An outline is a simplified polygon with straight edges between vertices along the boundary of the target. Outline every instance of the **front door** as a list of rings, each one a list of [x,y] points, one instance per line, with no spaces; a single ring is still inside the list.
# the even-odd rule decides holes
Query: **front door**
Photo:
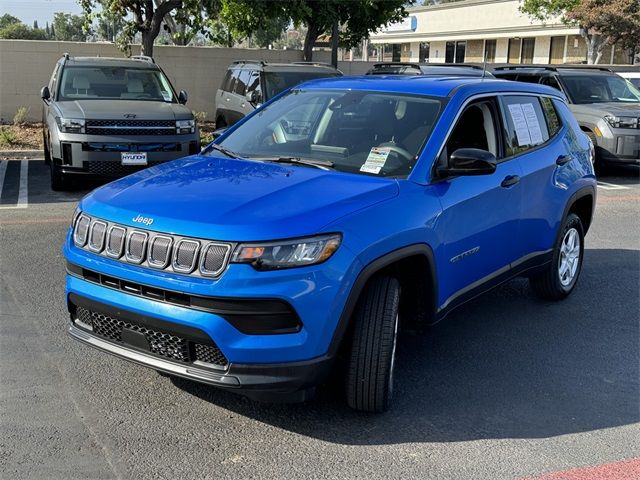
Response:
[[[441,280],[439,284],[439,306],[443,308],[481,284],[508,272],[510,264],[519,256],[519,227],[522,210],[522,193],[519,183],[522,174],[518,161],[504,159],[500,132],[501,126],[496,99],[490,98],[475,102],[466,107],[449,136],[439,160],[443,163],[458,148],[476,148],[489,151],[495,155],[498,160],[496,171],[491,175],[451,177],[433,185],[441,201],[442,213],[438,221],[437,231],[442,232],[441,248],[437,255],[438,269]]]

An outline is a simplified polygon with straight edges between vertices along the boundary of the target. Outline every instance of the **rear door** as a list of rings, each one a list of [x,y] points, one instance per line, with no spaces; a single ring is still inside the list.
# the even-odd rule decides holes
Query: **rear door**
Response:
[[[520,256],[523,262],[548,252],[553,246],[557,229],[557,219],[562,216],[566,197],[563,192],[567,190],[563,178],[572,168],[572,161],[576,160],[571,153],[575,148],[576,142],[575,133],[564,125],[555,105],[556,100],[546,96],[513,95],[503,97],[501,101],[506,133],[505,142],[507,155],[517,158],[522,169],[521,184],[524,199],[521,226],[522,249]],[[519,110],[523,111],[527,117],[525,121],[529,127],[529,139],[525,141],[518,137],[516,124],[518,123]]]
[[[490,97],[479,100],[468,105],[462,113],[447,140],[439,159],[440,164],[458,148],[475,148],[491,151],[498,159],[497,169],[492,175],[450,177],[434,184],[435,190],[440,198],[443,211],[438,221],[437,229],[442,235],[442,251],[438,253],[438,270],[442,273],[439,287],[440,305],[443,309],[482,285],[487,285],[509,271],[510,263],[516,259],[521,251],[519,225],[522,212],[522,190],[519,181],[522,173],[518,161],[511,158],[504,158],[501,133],[502,129],[497,98]]]

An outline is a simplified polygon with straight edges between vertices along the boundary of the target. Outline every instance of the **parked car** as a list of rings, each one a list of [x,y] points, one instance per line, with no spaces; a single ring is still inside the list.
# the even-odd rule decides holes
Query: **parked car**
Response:
[[[414,77],[410,82],[384,76],[316,80],[294,88],[230,128],[199,155],[131,175],[92,192],[80,202],[63,247],[67,263],[66,298],[70,315],[69,332],[75,339],[141,365],[264,400],[309,398],[337,361],[346,377],[347,404],[358,410],[377,412],[387,409],[392,398],[397,341],[398,327],[432,324],[444,318],[452,309],[519,274],[528,277],[535,293],[548,300],[562,300],[575,289],[582,266],[586,234],[591,224],[596,194],[592,147],[559,91],[539,85],[464,77],[450,78]]]
[[[465,76],[488,77],[493,78],[493,74],[480,66],[468,64],[435,64],[407,62],[386,62],[374,64],[372,68],[366,72],[366,75],[390,75],[394,74],[411,75],[446,75]]]
[[[605,67],[553,67],[508,66],[495,68],[494,75],[499,78],[548,85],[564,92],[569,100],[571,109],[579,123],[582,130],[586,132],[596,147],[596,168],[601,169],[609,164],[640,164],[640,91]]]
[[[216,94],[216,108],[215,119],[217,128],[225,128],[234,124],[245,116],[254,111],[256,107],[289,88],[311,79],[343,76],[340,71],[327,64],[310,62],[274,63],[259,61],[240,60],[230,64],[224,79]]]
[[[65,54],[56,64],[48,85],[41,89],[44,153],[51,170],[51,186],[53,190],[63,190],[70,187],[78,179],[88,176],[112,179],[126,175],[146,167],[196,153],[201,150],[198,129],[191,110],[184,105],[187,101],[187,94],[183,91],[177,94],[163,71],[151,58],[139,56],[130,59],[97,57],[73,57]]]

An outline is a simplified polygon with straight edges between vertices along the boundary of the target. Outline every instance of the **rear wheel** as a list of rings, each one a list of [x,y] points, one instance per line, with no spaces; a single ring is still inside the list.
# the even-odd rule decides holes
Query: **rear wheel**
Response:
[[[563,225],[559,240],[555,247],[551,264],[542,272],[530,278],[530,284],[535,293],[541,298],[549,300],[559,300],[568,296],[575,287],[581,270],[584,252],[584,231],[580,218],[574,214],[569,214]]]
[[[393,392],[393,378],[398,325],[398,314],[400,294],[400,283],[394,278],[382,276],[371,280],[364,291],[354,315],[354,329],[347,373],[347,402],[350,407],[357,410],[369,412],[383,412],[389,408]]]

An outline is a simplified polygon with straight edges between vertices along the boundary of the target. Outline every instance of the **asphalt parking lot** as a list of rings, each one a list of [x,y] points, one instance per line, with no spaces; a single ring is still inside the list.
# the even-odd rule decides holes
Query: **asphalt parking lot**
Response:
[[[53,193],[48,187],[48,168],[39,160],[0,161],[0,477],[9,479],[138,478],[361,478],[514,479],[579,468],[607,465],[640,458],[640,185],[637,169],[621,169],[601,180],[596,215],[587,239],[584,268],[576,292],[563,303],[548,303],[535,299],[524,280],[517,279],[462,307],[423,336],[402,336],[398,346],[395,405],[388,414],[373,416],[349,411],[336,385],[325,386],[313,402],[295,405],[259,404],[227,392],[159,374],[96,351],[71,340],[66,334],[67,314],[64,299],[64,265],[60,247],[76,203],[85,192]]]

